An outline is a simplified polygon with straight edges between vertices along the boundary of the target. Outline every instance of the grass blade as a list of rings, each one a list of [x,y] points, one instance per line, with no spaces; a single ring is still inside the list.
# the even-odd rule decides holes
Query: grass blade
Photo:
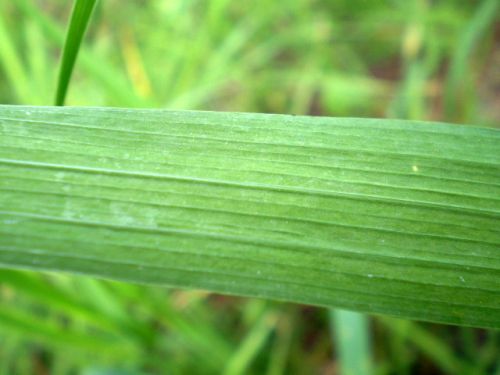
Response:
[[[332,336],[335,340],[336,348],[336,353],[340,362],[340,374],[345,375],[373,375],[369,323],[368,317],[364,314],[338,309],[329,311],[332,331]]]
[[[110,105],[116,102],[128,107],[153,107],[157,106],[154,101],[146,101],[137,96],[133,95],[133,89],[121,73],[112,67],[107,60],[92,51],[81,48],[78,55],[81,66],[85,73],[96,82],[100,89],[104,91],[106,95],[115,99],[109,103]],[[45,14],[29,0],[20,0],[16,4],[23,13],[25,17],[27,17],[36,25],[38,30],[54,45],[58,47],[64,45],[64,31],[59,24]]]
[[[211,290],[223,293],[261,297],[432,321],[484,327],[500,327],[500,236],[498,226],[500,207],[500,132],[490,129],[396,120],[344,119],[255,114],[97,108],[26,107],[4,106],[0,108],[0,263],[3,267],[60,270],[123,280]]]
[[[72,13],[70,22],[63,50],[58,81],[55,104],[60,106],[64,105],[67,91],[76,59],[83,37],[96,2],[96,0],[76,0]]]
[[[277,316],[274,312],[267,312],[261,316],[259,320],[255,324],[247,336],[236,350],[231,358],[229,358],[223,373],[225,375],[236,375],[248,373],[248,368],[256,355],[261,351],[269,336],[275,328]]]

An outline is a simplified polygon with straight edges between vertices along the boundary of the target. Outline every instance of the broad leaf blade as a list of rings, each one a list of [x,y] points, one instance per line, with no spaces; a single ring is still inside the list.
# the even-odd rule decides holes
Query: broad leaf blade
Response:
[[[0,110],[0,263],[5,267],[59,270],[139,282],[210,290],[231,294],[254,296],[433,321],[485,327],[500,327],[500,238],[498,226],[500,207],[500,132],[492,129],[392,120],[314,118],[293,116],[179,111],[3,106]]]
[[[63,50],[56,94],[55,104],[60,106],[64,105],[67,91],[78,52],[92,12],[95,6],[96,0],[76,0],[72,13],[66,38]]]

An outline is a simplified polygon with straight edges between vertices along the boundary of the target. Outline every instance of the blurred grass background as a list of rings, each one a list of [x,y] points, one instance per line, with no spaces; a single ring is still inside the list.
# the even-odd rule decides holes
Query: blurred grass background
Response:
[[[128,1],[108,0],[99,2],[79,56],[66,105],[173,108],[362,117],[393,117],[420,120],[435,120],[500,127],[500,41],[499,2],[495,0],[332,0],[328,1],[296,0],[287,2],[211,0]],[[172,290],[56,274],[0,270],[0,374],[271,374],[500,374],[500,332],[398,320],[253,299],[224,297],[199,291]],[[0,0],[0,103],[8,104],[52,105],[55,93],[58,62],[72,3],[49,0]]]

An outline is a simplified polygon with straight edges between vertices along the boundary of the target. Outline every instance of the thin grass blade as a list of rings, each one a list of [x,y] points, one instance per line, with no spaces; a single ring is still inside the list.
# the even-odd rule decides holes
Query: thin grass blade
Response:
[[[56,95],[55,104],[60,106],[64,105],[65,100],[72,73],[81,43],[92,13],[96,3],[96,0],[76,0],[73,8],[64,46],[62,56],[60,68]]]

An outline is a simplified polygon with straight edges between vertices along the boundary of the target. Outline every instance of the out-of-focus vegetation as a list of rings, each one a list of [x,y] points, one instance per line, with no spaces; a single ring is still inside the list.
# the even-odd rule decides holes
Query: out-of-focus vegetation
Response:
[[[360,117],[391,117],[468,123],[486,126],[499,126],[500,63],[498,1],[424,0],[362,0],[269,2],[204,1],[127,1],[109,0],[98,3],[76,67],[66,104],[77,105],[226,110]],[[337,374],[340,368],[336,355],[342,343],[331,339],[328,312],[321,309],[247,299],[222,297],[201,292],[176,291],[63,275],[0,271],[0,374],[209,374],[213,373],[298,374]],[[20,0],[0,3],[0,102],[19,104],[53,104],[58,63],[71,4],[65,2]],[[419,323],[385,318],[371,318],[374,363],[371,367],[376,374],[416,374],[425,373],[478,374],[499,372],[500,340],[499,332]],[[332,330],[336,332],[340,323],[358,325],[339,318]]]

